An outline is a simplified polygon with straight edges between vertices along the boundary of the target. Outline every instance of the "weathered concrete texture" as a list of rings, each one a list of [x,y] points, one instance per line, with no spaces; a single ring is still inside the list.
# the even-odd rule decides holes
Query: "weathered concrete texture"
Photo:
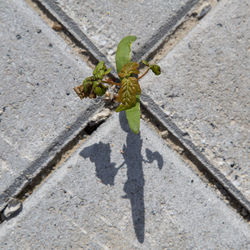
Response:
[[[199,24],[159,63],[164,73],[157,79],[151,75],[142,80],[142,87],[171,118],[183,131],[188,133],[191,139],[215,166],[250,200],[250,183],[249,178],[250,174],[249,161],[249,120],[250,114],[249,110],[250,56],[250,33],[249,29],[250,23],[250,4],[248,0],[235,1],[221,1],[209,15]]]
[[[131,35],[136,35],[138,39],[133,46],[135,49],[136,57],[139,58],[151,51],[153,46],[159,43],[164,36],[180,22],[187,12],[198,0],[181,0],[169,1],[159,0],[149,1],[140,0],[136,1],[108,0],[102,0],[98,1],[92,0],[87,1],[65,0],[56,1],[48,0],[38,0],[41,2],[53,7],[51,8],[53,9],[57,8],[52,6],[54,2],[79,26],[81,30],[113,64],[114,64],[114,57],[118,43],[124,36]],[[65,20],[62,14],[60,20]]]
[[[40,186],[23,204],[23,211],[16,217],[0,225],[0,249],[7,249],[123,249],[248,249],[249,226],[233,209],[217,196],[215,192],[197,176],[161,138],[142,121],[141,132],[138,136],[129,132],[124,116],[115,114],[92,135],[67,162],[63,165]]]
[[[68,137],[72,136],[80,126],[85,117],[83,113],[91,107],[93,102],[86,100],[82,101],[74,94],[73,87],[81,82],[92,70],[83,62],[77,58],[63,40],[58,37],[47,25],[42,22],[38,15],[29,8],[24,1],[18,0],[0,1],[0,73],[1,77],[0,90],[0,194],[9,187],[18,176],[26,170],[26,174],[22,176],[20,180],[15,180],[22,183],[32,176],[35,169],[26,169],[34,163],[34,168],[38,167],[44,158],[54,155],[62,146]],[[47,150],[46,155],[41,154]],[[15,189],[15,185],[11,189]]]

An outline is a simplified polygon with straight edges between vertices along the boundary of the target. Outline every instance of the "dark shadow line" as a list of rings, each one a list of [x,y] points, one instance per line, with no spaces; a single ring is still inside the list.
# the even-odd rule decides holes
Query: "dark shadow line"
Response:
[[[137,239],[140,243],[144,243],[145,233],[145,213],[144,192],[144,188],[145,182],[142,164],[144,160],[141,152],[143,139],[142,141],[140,133],[136,135],[130,130],[126,117],[124,110],[123,112],[120,112],[119,117],[121,127],[126,133],[127,131],[126,145],[123,146],[123,153],[124,161],[127,167],[127,180],[125,184],[123,189],[126,195],[122,197],[130,200],[132,218],[134,229]]]
[[[141,138],[140,133],[136,135],[131,132],[124,112],[119,113],[119,119],[121,127],[127,134],[126,143],[123,147],[123,151],[122,155],[125,161],[119,166],[115,167],[116,163],[111,162],[111,148],[109,143],[99,142],[84,148],[79,154],[85,159],[87,158],[95,164],[96,177],[99,178],[104,185],[109,185],[113,186],[115,182],[115,177],[118,173],[119,169],[126,166],[127,172],[127,180],[124,185],[123,189],[125,194],[122,198],[129,199],[131,208],[131,213],[134,230],[138,241],[143,244],[145,236],[145,215],[144,192],[144,187],[145,183],[143,169],[143,163],[150,164],[156,160],[159,169],[162,169],[163,165],[163,159],[159,152],[152,152],[150,149],[146,148],[146,161],[143,157],[141,152],[143,140]]]

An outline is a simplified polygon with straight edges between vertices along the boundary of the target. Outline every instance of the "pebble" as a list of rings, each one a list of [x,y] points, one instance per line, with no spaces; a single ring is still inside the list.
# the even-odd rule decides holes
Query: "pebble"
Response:
[[[169,134],[168,130],[166,130],[160,133],[160,135],[161,135],[163,139],[167,139],[167,138]]]
[[[57,22],[54,22],[52,26],[52,29],[56,31],[61,31],[63,29],[62,25]]]
[[[101,120],[105,119],[111,115],[111,113],[110,109],[104,108],[106,109],[104,109],[99,113],[95,115],[94,116],[91,120],[91,121],[96,122],[100,121]]]

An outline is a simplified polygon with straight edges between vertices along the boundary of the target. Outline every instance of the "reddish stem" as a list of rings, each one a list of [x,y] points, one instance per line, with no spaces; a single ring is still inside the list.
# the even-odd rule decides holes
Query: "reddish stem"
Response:
[[[138,81],[139,80],[142,78],[149,72],[150,68],[148,68],[142,75],[138,77]]]
[[[112,80],[106,79],[108,80],[102,80],[102,83],[107,83],[112,85],[121,86],[121,84],[116,82],[113,82]]]

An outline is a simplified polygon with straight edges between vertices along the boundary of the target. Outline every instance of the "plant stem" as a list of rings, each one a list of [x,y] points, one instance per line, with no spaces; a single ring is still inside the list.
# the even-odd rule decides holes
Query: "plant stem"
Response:
[[[142,78],[149,72],[150,68],[148,68],[142,75],[138,77],[138,80]]]
[[[106,79],[108,80],[102,80],[102,83],[107,83],[112,85],[121,86],[121,84],[116,82],[113,82],[112,80]]]

